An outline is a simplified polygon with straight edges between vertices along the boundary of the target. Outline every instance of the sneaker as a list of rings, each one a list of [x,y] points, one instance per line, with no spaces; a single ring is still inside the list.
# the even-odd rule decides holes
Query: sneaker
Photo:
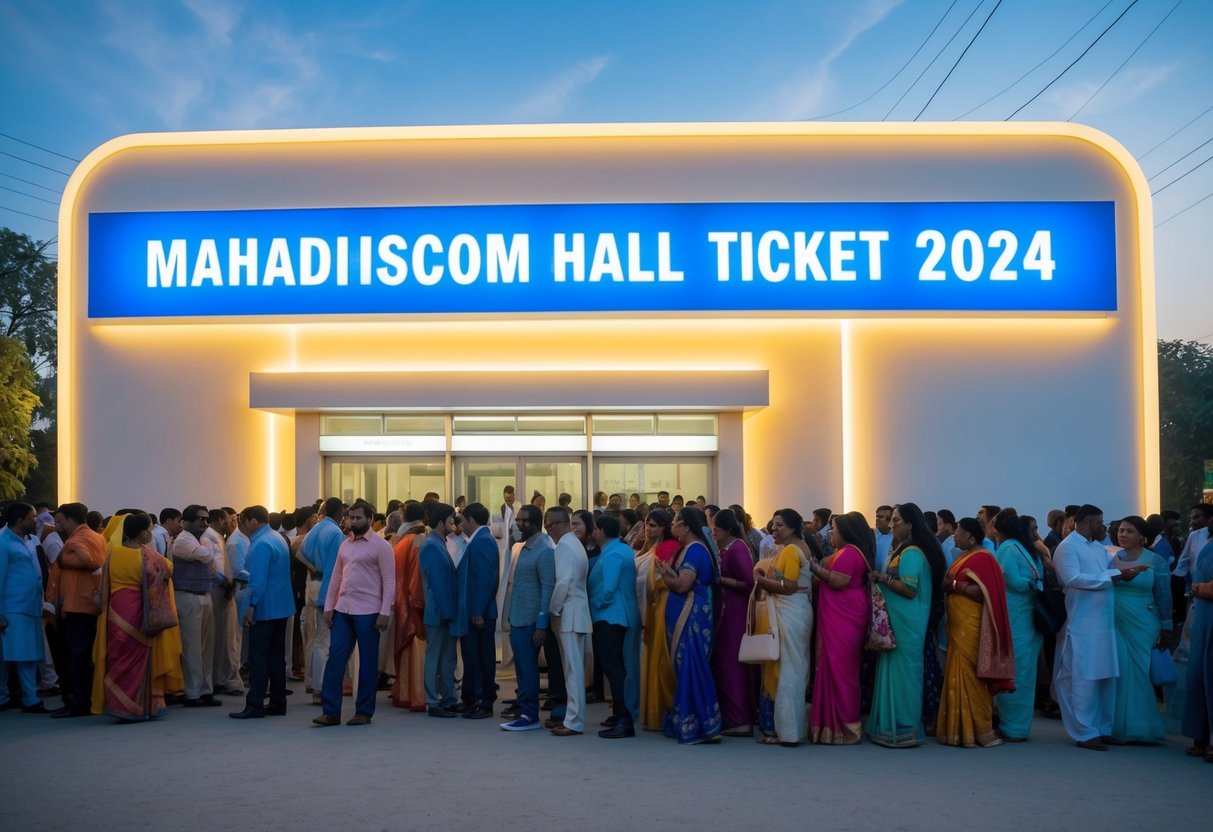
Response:
[[[525,716],[521,716],[510,722],[501,724],[502,730],[518,732],[542,729],[541,723],[537,719]]]

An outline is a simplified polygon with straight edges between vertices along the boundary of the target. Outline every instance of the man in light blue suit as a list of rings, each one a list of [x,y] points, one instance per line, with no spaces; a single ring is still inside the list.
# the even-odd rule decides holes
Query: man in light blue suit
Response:
[[[541,512],[537,506],[525,505],[519,511],[515,521],[524,542],[518,556],[510,589],[507,593],[507,618],[510,629],[510,643],[514,652],[518,691],[517,698],[518,717],[500,726],[507,731],[540,730],[538,693],[539,687],[538,651],[548,632],[550,602],[555,580],[554,551],[550,541],[543,533]]]
[[[495,637],[497,614],[496,594],[499,582],[499,550],[489,528],[489,511],[482,503],[475,502],[463,509],[461,525],[468,542],[457,570],[457,582],[460,610],[465,620],[466,634],[462,636],[461,647],[463,659],[462,707],[464,719],[480,719],[492,716],[496,695],[496,650]]]
[[[428,716],[449,718],[457,716],[455,688],[456,636],[462,632],[458,604],[455,567],[447,551],[446,538],[455,531],[455,509],[446,503],[428,503],[427,522],[431,529],[422,544],[419,555],[419,565],[425,606],[423,620],[426,629],[425,670],[425,691]]]
[[[637,574],[633,550],[619,538],[619,521],[612,516],[602,515],[595,519],[594,539],[602,551],[587,579],[595,648],[601,660],[613,697],[612,712],[598,736],[609,739],[635,736],[634,723],[639,717],[639,690],[640,678],[639,661],[640,621],[635,588]]]
[[[229,714],[234,720],[286,715],[286,658],[285,647],[286,625],[295,608],[291,582],[289,549],[283,537],[268,525],[269,517],[266,507],[254,505],[241,512],[238,519],[240,529],[250,540],[247,568],[250,579],[242,621],[249,630],[249,665],[250,681],[244,711]],[[269,705],[265,703],[267,685],[269,689]]]

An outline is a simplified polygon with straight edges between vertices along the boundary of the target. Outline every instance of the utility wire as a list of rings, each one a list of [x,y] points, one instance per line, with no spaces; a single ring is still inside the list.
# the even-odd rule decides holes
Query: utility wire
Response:
[[[1141,155],[1137,157],[1139,161],[1147,157],[1164,144],[1169,141],[1189,126],[1213,110],[1213,105],[1203,111],[1198,115],[1170,134],[1147,151]]]
[[[1163,173],[1171,168],[1211,142],[1213,142],[1213,136],[1205,141],[1154,174],[1147,179],[1151,181]]]
[[[0,189],[2,189],[22,196],[40,201],[52,205],[58,206],[60,203],[23,192],[19,190],[0,185]]]
[[[1210,193],[1199,199],[1178,212],[1170,216],[1166,219],[1156,224],[1154,228],[1158,228],[1170,222],[1188,211],[1213,197],[1213,192]],[[1196,340],[1204,340],[1203,338]],[[1206,338],[1211,336],[1205,336]]]
[[[935,56],[914,80],[882,118],[885,122],[897,107],[943,54],[972,18],[985,0],[980,0],[954,33]]]
[[[1071,122],[1091,102],[1140,50],[1183,2],[1183,0],[1178,0],[1175,4],[1120,65],[1116,69],[1083,103],[1066,121]]]
[[[935,26],[910,57],[886,82],[866,98],[844,109],[829,113],[812,117],[806,120],[812,121],[824,119],[843,114],[852,110],[868,102],[886,88],[904,72],[925,47],[938,30],[959,0],[952,0],[951,4],[938,21]]]
[[[1027,101],[1003,120],[1007,122],[1032,103],[1059,80],[1089,52],[1125,15],[1130,10],[1137,4],[1138,0],[1132,0],[1129,4],[1096,38],[1085,50],[1060,73]]]
[[[16,155],[5,151],[0,151],[0,155],[4,155],[49,171],[65,176],[70,176],[70,174]]]
[[[1206,164],[1213,160],[1213,156],[1210,156],[1172,181],[1161,187],[1151,192],[1153,195],[1157,195],[1168,188],[1180,181]]]
[[[943,79],[919,112],[915,117],[914,121],[918,120],[933,101],[938,93],[946,83],[976,40],[980,35],[994,14],[1001,5],[1004,0],[997,0],[994,6],[973,37],[967,45]]]
[[[9,134],[0,132],[0,136],[33,148],[40,150],[44,152],[70,161],[79,163],[81,160],[49,149],[25,140],[16,137]]]
[[[53,220],[6,206],[0,204],[0,210],[4,210],[54,224],[57,224],[57,220]]]
[[[60,194],[62,189],[54,189],[29,180],[6,173],[0,171],[0,175],[23,183],[29,185],[45,190],[54,194]]]
[[[961,115],[952,120],[962,119],[1009,91],[1049,61],[1058,54],[1110,6],[1114,0],[1108,0],[1102,7],[1075,31],[1053,52],[1014,81],[1009,85]]]

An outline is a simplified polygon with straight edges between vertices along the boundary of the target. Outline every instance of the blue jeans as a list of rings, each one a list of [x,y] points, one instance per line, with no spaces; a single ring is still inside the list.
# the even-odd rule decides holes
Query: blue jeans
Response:
[[[533,642],[535,626],[512,626],[509,635],[515,663],[517,691],[517,707],[522,715],[538,721],[539,714],[539,682],[538,649]]]
[[[322,689],[322,709],[326,716],[340,716],[345,671],[356,644],[359,652],[359,669],[355,713],[361,715],[374,716],[377,686],[379,631],[376,627],[377,613],[355,615],[334,611],[329,654],[324,673]]]
[[[456,637],[451,635],[449,622],[437,625],[426,625],[425,666],[425,680],[424,684],[427,706],[431,708],[443,707],[456,704],[456,694],[454,681],[456,665]]]

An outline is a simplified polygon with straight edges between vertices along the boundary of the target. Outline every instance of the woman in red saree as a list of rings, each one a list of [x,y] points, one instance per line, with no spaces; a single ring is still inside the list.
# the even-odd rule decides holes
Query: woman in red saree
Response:
[[[962,552],[947,571],[944,582],[948,644],[943,687],[937,723],[937,738],[940,743],[955,746],[988,748],[1004,744],[993,727],[993,695],[1014,690],[1015,663],[1003,572],[994,556],[981,546],[984,536],[980,523],[972,518],[963,518],[958,523],[955,540]]]
[[[95,668],[91,710],[96,714],[107,713],[125,722],[149,720],[162,714],[165,709],[165,693],[183,693],[184,683],[180,663],[181,643],[179,629],[175,626],[153,634],[144,633],[145,585],[149,604],[170,609],[174,620],[176,616],[171,579],[172,564],[151,547],[151,518],[146,514],[115,515],[105,530],[109,551],[101,582],[102,610],[99,620],[93,655]]]

